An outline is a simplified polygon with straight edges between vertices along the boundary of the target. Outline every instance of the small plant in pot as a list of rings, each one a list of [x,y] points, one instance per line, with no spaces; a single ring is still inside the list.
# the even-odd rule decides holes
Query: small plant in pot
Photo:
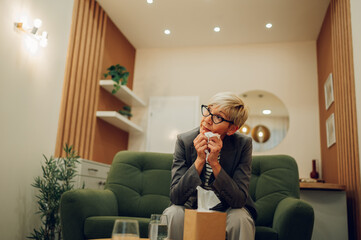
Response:
[[[113,91],[112,89],[112,94],[114,94],[120,89],[120,85],[126,85],[128,80],[129,74],[129,72],[127,72],[126,68],[118,64],[114,65],[112,65],[108,68],[106,73],[104,73],[104,77],[107,78],[105,77],[111,76],[112,80],[115,82],[113,86],[114,86]]]
[[[128,117],[128,118],[132,117],[131,108],[130,106],[124,106],[123,109],[118,111],[121,115],[129,116]]]

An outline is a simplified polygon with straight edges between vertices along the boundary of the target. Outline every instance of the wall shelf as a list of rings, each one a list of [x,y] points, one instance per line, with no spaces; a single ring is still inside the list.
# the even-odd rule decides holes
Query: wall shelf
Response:
[[[143,129],[129,120],[129,119],[125,117],[119,113],[115,111],[97,111],[96,114],[97,117],[105,121],[118,128],[127,132],[133,132],[142,133],[143,131]]]
[[[303,190],[329,190],[340,191],[344,191],[346,190],[346,186],[345,185],[329,183],[310,183],[300,182],[300,189]]]
[[[146,105],[144,101],[142,100],[137,96],[126,86],[125,85],[121,85],[120,89],[118,91],[114,96],[126,104],[130,106],[138,106],[145,107]],[[110,93],[112,93],[114,82],[115,81],[109,80],[100,80],[100,86]]]

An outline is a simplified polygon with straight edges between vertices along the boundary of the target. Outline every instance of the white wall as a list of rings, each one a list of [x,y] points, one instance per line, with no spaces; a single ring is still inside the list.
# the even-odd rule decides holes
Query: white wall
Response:
[[[289,131],[285,139],[278,147],[262,154],[289,154],[297,160],[301,177],[308,177],[311,170],[312,159],[320,159],[320,142],[319,123],[316,48],[315,42],[309,42],[245,45],[240,46],[170,49],[137,49],[135,69],[134,92],[147,102],[150,96],[199,96],[201,104],[206,103],[211,96],[220,91],[232,91],[240,94],[252,90],[261,90],[268,91],[276,95],[285,103],[290,115],[290,124]],[[130,136],[129,150],[145,150],[145,133],[143,136]],[[146,128],[147,118],[147,110],[135,110],[133,119]]]
[[[361,152],[360,154],[361,148],[361,18],[360,14],[361,8],[361,2],[358,0],[350,0],[351,12],[351,24],[352,30],[353,50],[354,62],[355,84],[356,102],[357,118],[358,132],[359,154],[359,159],[361,159]],[[361,169],[361,163],[360,165],[360,171]]]
[[[61,98],[72,13],[73,1],[35,0],[1,0],[0,16],[2,27],[0,33],[0,70],[2,77],[0,81],[0,147],[1,151],[0,170],[0,217],[0,227],[1,239],[25,239],[40,222],[39,215],[34,215],[37,210],[35,195],[35,189],[31,186],[34,178],[41,173],[42,154],[49,156],[54,153]],[[47,48],[41,49],[37,55],[30,54],[24,46],[23,35],[14,31],[14,21],[22,15],[27,15],[31,21],[36,18],[42,19],[43,27],[39,30],[46,30],[49,34],[49,43]]]

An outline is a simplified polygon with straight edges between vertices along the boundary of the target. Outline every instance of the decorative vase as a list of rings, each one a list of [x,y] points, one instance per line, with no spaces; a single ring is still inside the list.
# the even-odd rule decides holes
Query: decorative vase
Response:
[[[313,179],[317,179],[319,178],[319,174],[316,170],[316,160],[312,160],[312,172],[310,173],[310,177]]]

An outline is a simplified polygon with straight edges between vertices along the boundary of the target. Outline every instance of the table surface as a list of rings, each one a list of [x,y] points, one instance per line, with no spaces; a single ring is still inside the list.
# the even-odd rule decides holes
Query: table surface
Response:
[[[303,190],[329,190],[338,191],[342,191],[346,190],[346,186],[341,184],[325,183],[312,183],[300,182],[300,189]]]

